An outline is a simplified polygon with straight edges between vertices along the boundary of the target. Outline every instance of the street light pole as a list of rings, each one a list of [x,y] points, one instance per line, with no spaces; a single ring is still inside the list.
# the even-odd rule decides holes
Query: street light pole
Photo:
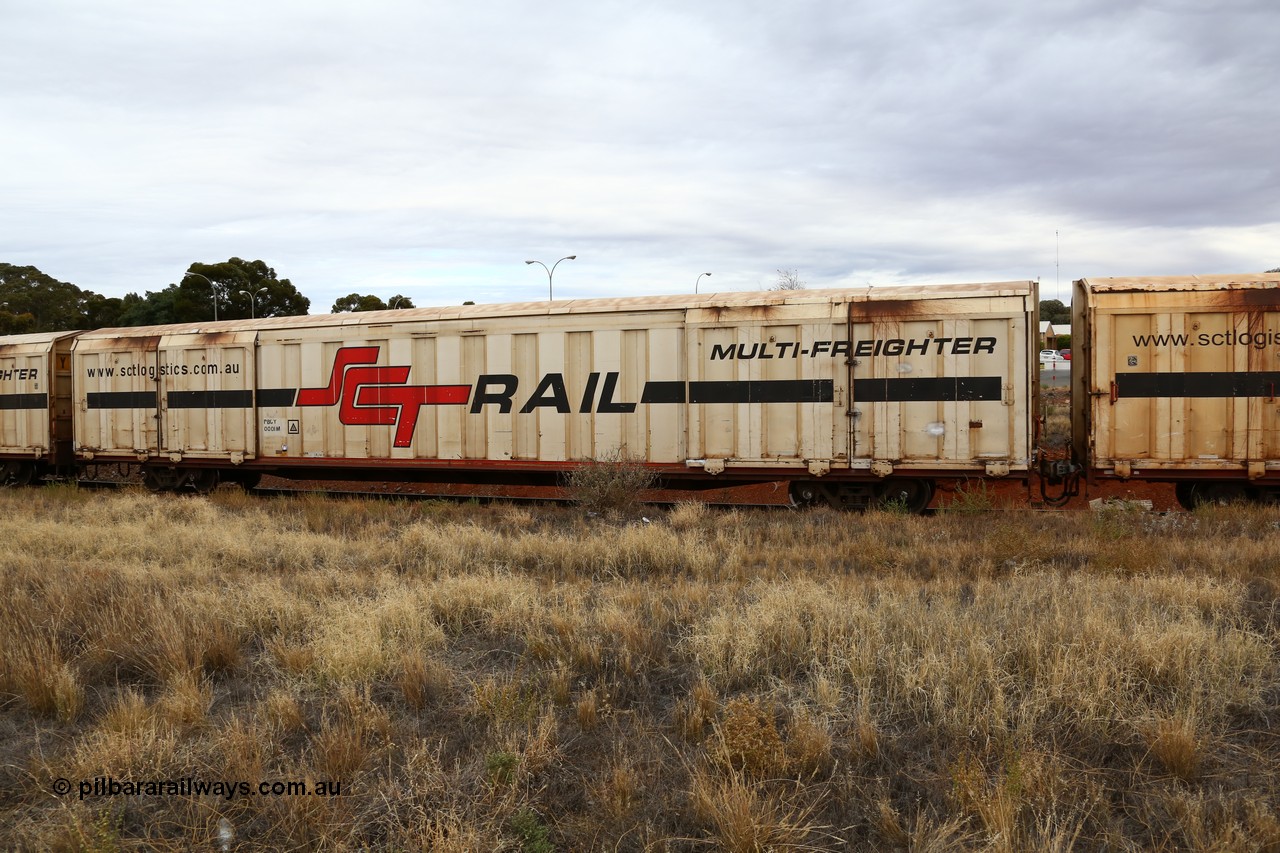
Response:
[[[553,301],[553,279],[554,271],[558,264],[564,260],[575,260],[577,255],[572,255],[561,258],[557,261],[548,269],[545,263],[537,260],[528,260],[524,263],[528,265],[533,264],[537,264],[543,267],[547,271],[549,283],[549,301]]]
[[[188,271],[184,274],[183,278],[191,276],[201,278],[210,284],[212,293],[214,309],[214,321],[218,322],[218,302],[216,286],[211,280],[204,275]]]
[[[269,288],[264,286],[251,293],[246,290],[237,291],[242,295],[249,296],[251,301],[251,320],[256,318],[256,296]]]
[[[709,272],[705,272],[700,274],[695,281],[695,294],[699,293],[698,292],[698,285],[700,281],[701,277],[707,276],[711,276],[713,274]]]

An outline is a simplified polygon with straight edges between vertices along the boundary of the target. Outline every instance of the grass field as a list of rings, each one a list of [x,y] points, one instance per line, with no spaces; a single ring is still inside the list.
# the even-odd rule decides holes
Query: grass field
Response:
[[[50,488],[0,493],[0,849],[39,850],[845,850],[1280,850],[1280,515],[1273,509],[1229,508],[1187,514],[994,512],[974,498],[928,519],[876,513],[713,510],[693,504],[646,512],[650,520],[594,518],[572,508],[246,497],[232,490],[192,500]],[[340,784],[340,795],[270,794],[272,783]],[[191,784],[230,786],[196,795]]]

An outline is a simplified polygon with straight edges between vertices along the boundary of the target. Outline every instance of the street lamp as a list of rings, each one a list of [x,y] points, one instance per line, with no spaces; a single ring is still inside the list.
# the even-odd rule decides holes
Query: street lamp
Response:
[[[701,277],[707,276],[711,276],[713,274],[709,272],[705,272],[700,274],[695,281],[695,294],[699,293],[698,292],[698,285],[700,281]]]
[[[526,265],[535,264],[541,265],[548,272],[549,286],[549,301],[553,301],[553,277],[554,271],[558,264],[564,260],[575,260],[577,255],[572,255],[561,258],[557,261],[548,269],[545,263],[537,260],[526,260]]]
[[[396,309],[397,305],[408,300],[403,295],[397,295],[392,297],[392,298],[388,304],[388,309]]]
[[[218,322],[218,309],[217,286],[208,278],[200,274],[188,271],[184,274],[183,278],[191,276],[201,278],[210,284],[213,296],[214,312],[214,321]]]
[[[249,296],[251,301],[251,320],[255,318],[255,314],[256,296],[268,289],[266,286],[262,286],[252,293],[246,290],[237,291],[242,295]]]

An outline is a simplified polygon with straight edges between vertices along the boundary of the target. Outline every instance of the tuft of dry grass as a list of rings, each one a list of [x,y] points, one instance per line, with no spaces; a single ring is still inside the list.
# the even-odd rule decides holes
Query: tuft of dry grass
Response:
[[[589,511],[597,514],[636,515],[642,505],[642,494],[657,483],[657,475],[640,460],[631,458],[624,446],[607,451],[596,458],[573,469],[565,478],[565,488],[571,499]]]
[[[731,853],[755,853],[774,850],[810,850],[833,849],[823,838],[829,828],[814,822],[815,805],[804,803],[803,791],[786,794],[773,791],[759,783],[751,783],[739,774],[718,775],[703,771],[694,771],[689,801],[694,815],[708,827],[708,834],[717,847]]]
[[[729,701],[716,728],[718,758],[749,777],[764,779],[786,776],[789,769],[788,757],[772,713],[759,699],[740,698]]]
[[[1203,745],[1192,717],[1182,716],[1177,718],[1164,718],[1151,725],[1147,733],[1148,746],[1152,755],[1167,772],[1185,782],[1193,781],[1199,773],[1203,757]]]
[[[1280,582],[1273,549],[1280,518],[1273,507],[1208,507],[1189,514],[949,512],[927,519],[877,513],[727,511],[683,503],[644,524],[553,507],[335,500],[256,500],[228,491],[178,502],[134,491],[109,494],[44,489],[0,494],[0,697],[0,848],[204,850],[226,819],[240,848],[622,849],[844,850],[1280,849]],[[54,780],[340,781],[342,796],[106,796],[51,793]]]

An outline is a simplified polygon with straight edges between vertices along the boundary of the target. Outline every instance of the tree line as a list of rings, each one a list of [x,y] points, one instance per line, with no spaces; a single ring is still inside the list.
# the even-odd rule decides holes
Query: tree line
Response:
[[[127,294],[123,297],[108,297],[54,278],[35,267],[0,263],[0,335],[226,320],[306,315],[312,303],[286,278],[279,278],[275,270],[260,260],[248,261],[233,257],[224,263],[192,263],[179,280],[158,291]],[[409,297],[394,295],[387,303],[375,295],[352,293],[334,302],[332,313],[409,308],[415,307]]]
[[[0,331],[2,335],[148,325],[303,315],[308,313],[311,302],[286,278],[278,278],[276,271],[261,260],[247,261],[234,257],[223,263],[192,263],[179,281],[160,290],[111,298],[53,278],[35,267],[0,263]],[[398,294],[385,301],[376,295],[352,293],[335,300],[331,313],[372,311],[414,308],[412,299]],[[1040,319],[1056,322],[1070,322],[1070,308],[1057,299],[1040,301]],[[770,290],[804,289],[797,272],[778,270],[779,280]],[[1267,272],[1280,272],[1280,266]]]

